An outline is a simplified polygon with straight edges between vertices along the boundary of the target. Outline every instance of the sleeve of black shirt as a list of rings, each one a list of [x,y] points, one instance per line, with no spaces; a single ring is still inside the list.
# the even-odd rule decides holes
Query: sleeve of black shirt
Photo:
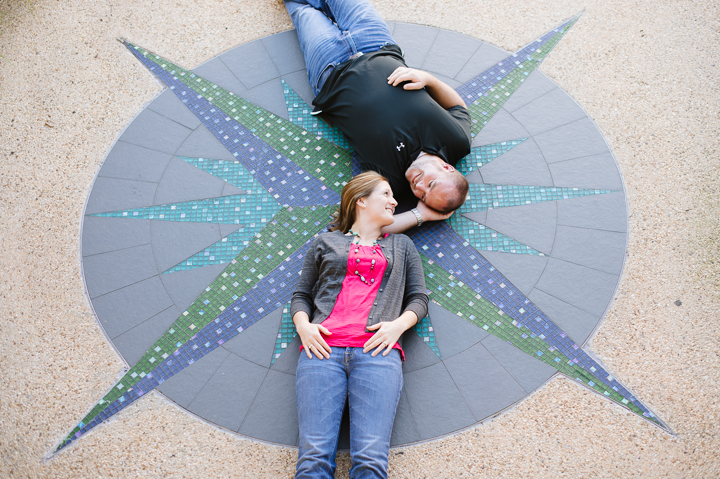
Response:
[[[458,122],[463,128],[469,140],[471,139],[471,128],[472,120],[469,112],[467,108],[462,106],[456,105],[447,110],[453,118],[457,120]]]

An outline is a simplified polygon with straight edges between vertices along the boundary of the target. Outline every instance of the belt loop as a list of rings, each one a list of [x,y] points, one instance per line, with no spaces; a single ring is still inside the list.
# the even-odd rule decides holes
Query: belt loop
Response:
[[[343,42],[344,42],[348,53],[350,57],[358,53],[352,34],[348,31],[344,31],[342,35]]]

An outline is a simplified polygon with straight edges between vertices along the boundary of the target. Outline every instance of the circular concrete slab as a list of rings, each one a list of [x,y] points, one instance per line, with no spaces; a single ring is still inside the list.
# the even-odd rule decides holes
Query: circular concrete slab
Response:
[[[616,162],[603,137],[586,113],[548,78],[535,69],[474,138],[473,146],[478,148],[475,166],[466,170],[473,187],[470,201],[449,225],[466,239],[481,230],[484,235],[469,247],[438,230],[427,229],[412,236],[422,254],[455,276],[444,279],[448,292],[433,290],[429,319],[405,335],[405,383],[391,443],[401,445],[440,437],[482,422],[524,399],[559,370],[535,354],[538,335],[530,333],[524,349],[503,331],[518,313],[508,302],[532,306],[569,344],[582,345],[590,337],[612,300],[623,268],[627,241],[627,213],[623,183]],[[238,164],[223,132],[180,100],[177,91],[166,89],[136,117],[110,151],[89,194],[82,230],[83,272],[90,301],[108,338],[130,367],[169,347],[179,351],[199,334],[175,346],[157,342],[172,335],[185,314],[212,285],[231,285],[217,279],[280,209],[264,192],[239,172],[228,172],[227,165]],[[283,312],[295,282],[264,284],[265,306],[256,322],[163,376],[156,388],[180,406],[214,424],[251,438],[287,445],[298,443],[293,374],[299,346]],[[295,32],[288,31],[237,47],[193,70],[196,74],[283,119],[310,121],[301,111],[312,98]],[[456,89],[510,55],[506,51],[456,33],[412,24],[390,24],[395,40],[404,48],[409,66],[427,69]],[[482,289],[486,309],[500,311],[509,322],[496,327],[462,313],[461,289],[470,283],[458,265],[450,265],[454,254],[467,270],[511,293],[505,300],[494,298],[495,289]],[[151,361],[155,366],[173,360],[166,354]],[[251,210],[267,216],[247,219]]]

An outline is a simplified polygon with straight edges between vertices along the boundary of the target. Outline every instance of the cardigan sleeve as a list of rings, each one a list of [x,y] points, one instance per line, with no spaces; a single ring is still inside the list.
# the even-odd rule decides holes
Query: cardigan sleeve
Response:
[[[312,320],[312,315],[314,300],[313,290],[318,278],[318,253],[320,238],[318,237],[312,242],[305,255],[304,262],[298,283],[292,297],[290,313],[292,318],[299,311],[305,311]]]
[[[408,311],[413,311],[417,316],[419,321],[423,319],[427,314],[428,308],[428,297],[424,272],[419,254],[413,243],[409,238],[405,237],[405,260],[406,276],[405,289],[403,301],[403,312]]]

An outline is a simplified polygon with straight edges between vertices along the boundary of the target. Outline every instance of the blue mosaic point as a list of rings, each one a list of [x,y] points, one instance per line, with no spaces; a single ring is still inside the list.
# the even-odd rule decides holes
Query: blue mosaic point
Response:
[[[266,228],[259,232],[246,250],[233,260],[166,332],[91,410],[58,447],[59,451],[177,373],[209,353],[289,301],[300,273],[305,253],[315,235],[325,230],[335,206],[313,207],[304,208],[285,208],[276,215]]]
[[[611,374],[556,325],[519,290],[481,255],[476,249],[445,222],[437,222],[422,229],[415,229],[408,233],[424,260],[427,280],[432,299],[449,311],[462,316],[491,333],[555,368],[563,374],[668,431],[668,427]],[[490,317],[473,318],[477,301],[491,302],[497,309]],[[533,348],[534,343],[542,346]]]
[[[128,42],[124,42],[127,48],[154,74],[173,91],[184,104],[281,205],[292,206],[326,205],[339,203],[339,193],[350,174],[350,153],[276,115],[161,57]]]
[[[456,89],[457,92],[465,102],[472,117],[471,136],[475,137],[524,81],[531,72],[536,69],[548,54],[580,17],[582,12],[486,70]]]

